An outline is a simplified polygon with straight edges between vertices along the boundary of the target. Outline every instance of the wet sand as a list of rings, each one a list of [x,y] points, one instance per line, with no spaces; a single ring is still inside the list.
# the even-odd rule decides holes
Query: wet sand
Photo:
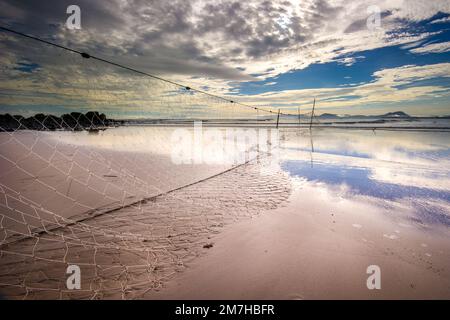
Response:
[[[417,225],[405,224],[403,220],[387,219],[380,210],[376,210],[362,201],[348,210],[348,203],[340,199],[328,199],[332,202],[325,202],[323,197],[307,187],[294,192],[287,207],[280,208],[251,220],[228,227],[225,231],[211,240],[215,243],[208,254],[193,262],[190,269],[169,283],[166,289],[151,294],[148,298],[161,299],[450,299],[450,263],[448,230],[430,230]],[[378,265],[381,269],[381,290],[369,290],[366,285],[367,277],[366,270],[369,265]]]
[[[448,182],[448,140],[445,135],[434,137],[432,146],[415,134],[391,137],[388,133],[369,136],[320,132],[314,137],[295,131],[285,131],[281,136],[281,154],[262,155],[251,161],[234,166],[195,165],[179,166],[169,162],[166,143],[151,153],[141,148],[146,139],[133,145],[141,152],[130,150],[130,143],[143,135],[135,131],[136,136],[111,145],[121,135],[87,141],[64,137],[49,141],[47,132],[36,141],[25,135],[20,137],[30,151],[39,143],[53,141],[55,153],[46,155],[51,166],[40,166],[33,162],[37,153],[16,148],[17,140],[2,139],[2,159],[13,159],[14,166],[2,161],[2,199],[0,211],[3,240],[0,250],[0,294],[11,299],[360,299],[370,298],[450,299],[450,254]],[[47,184],[61,187],[68,177],[78,176],[79,169],[103,178],[107,185],[117,186],[119,194],[130,193],[130,206],[120,196],[119,210],[82,216],[69,204],[95,200],[80,207],[95,208],[107,198],[116,199],[116,194],[81,189],[76,197],[64,197],[59,201],[42,201],[49,192]],[[81,290],[68,290],[66,286],[66,267],[71,264],[79,265],[82,272]],[[381,269],[382,290],[367,290],[368,265],[378,265]],[[40,171],[63,165],[75,168],[48,177]],[[37,226],[48,227],[53,218],[54,227],[40,233],[33,232]],[[27,237],[10,243],[11,236],[18,233]],[[29,176],[27,181],[16,174],[26,168]],[[94,189],[98,182],[88,179],[86,184]],[[77,154],[91,160],[82,165]],[[115,176],[114,183],[109,180],[112,171]],[[72,161],[58,161],[63,156]],[[26,225],[22,232],[16,225]],[[59,205],[49,210],[51,204]]]
[[[156,198],[151,201],[117,211],[112,214],[106,214],[84,222],[57,229],[45,234],[2,247],[2,253],[0,267],[0,286],[4,295],[10,298],[37,298],[42,299],[75,298],[130,299],[145,298],[149,291],[162,289],[166,282],[184,271],[189,263],[209,251],[205,247],[211,243],[211,237],[222,230],[223,226],[245,219],[249,219],[263,212],[277,207],[287,200],[290,190],[289,182],[283,174],[276,172],[269,175],[260,176],[258,165],[248,164],[208,180]],[[69,264],[78,264],[82,271],[82,290],[70,291],[65,288],[65,270]]]
[[[90,190],[73,199],[65,197],[58,202],[48,202],[58,206],[50,210],[45,202],[35,203],[49,195],[49,190],[41,185],[21,189],[24,195],[28,190],[38,194],[33,207],[18,195],[15,203],[9,189],[4,189],[1,211],[1,231],[5,236],[0,251],[0,293],[8,299],[135,299],[144,298],[149,291],[161,289],[167,281],[183,271],[188,263],[204,253],[212,235],[217,233],[226,225],[242,219],[247,219],[280,206],[290,194],[290,180],[280,170],[261,172],[262,159],[257,159],[246,164],[231,165],[175,165],[165,156],[152,153],[130,154],[123,150],[113,151],[108,148],[91,146],[89,150],[91,158],[96,159],[102,155],[120,168],[119,160],[129,160],[122,167],[138,174],[143,186],[155,187],[154,192],[139,192],[125,184],[120,186],[128,192],[135,191],[133,199],[145,196],[145,200],[129,205],[122,203],[116,210],[99,214],[74,214],[74,210],[68,210],[69,215],[61,216],[61,210],[69,208],[72,201],[78,203],[89,199],[88,194],[101,201]],[[72,264],[79,265],[82,273],[82,290],[68,290],[66,286],[66,267]],[[57,148],[80,152],[78,147],[58,138]],[[53,177],[56,186],[64,178],[71,178],[75,173],[70,170]],[[11,160],[16,140],[2,150],[3,154]],[[3,177],[2,185],[14,186],[13,174]],[[170,175],[169,179],[160,179],[161,185],[155,184],[154,175]],[[85,164],[84,168],[97,175],[104,171],[97,171]],[[22,171],[25,164],[12,168],[11,172]],[[37,173],[39,166],[34,166],[38,182],[44,179]],[[40,224],[45,232],[37,233],[35,228]],[[46,137],[40,136],[39,143],[47,142]],[[20,226],[24,226],[24,231],[20,232]],[[28,219],[34,219],[34,225]],[[22,238],[14,237],[21,234]]]
[[[109,212],[137,202],[207,178],[233,167],[228,164],[173,164],[170,155],[170,131],[158,128],[149,138],[140,128],[119,128],[97,135],[92,135],[85,132],[50,132],[24,131],[0,134],[0,201],[3,226],[0,230],[0,238],[5,242],[14,241],[41,231],[59,227]]]

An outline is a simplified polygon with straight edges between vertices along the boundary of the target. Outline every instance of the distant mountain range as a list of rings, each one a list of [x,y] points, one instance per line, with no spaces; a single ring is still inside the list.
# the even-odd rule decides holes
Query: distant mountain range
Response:
[[[324,113],[319,116],[318,117],[318,118],[323,119],[332,119],[353,118],[379,118],[377,119],[384,118],[412,118],[411,116],[406,113],[402,111],[394,111],[396,112],[391,112],[381,115],[340,115],[328,113]]]
[[[394,112],[390,112],[380,116],[386,118],[393,118],[391,117],[399,118],[397,117],[406,118],[412,117],[411,116],[402,111],[398,111]]]

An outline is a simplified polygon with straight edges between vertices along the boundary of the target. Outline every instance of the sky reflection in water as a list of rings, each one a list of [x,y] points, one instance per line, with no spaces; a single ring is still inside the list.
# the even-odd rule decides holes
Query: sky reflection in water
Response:
[[[341,186],[346,186],[345,198],[366,196],[383,204],[397,202],[407,203],[411,208],[411,214],[423,221],[430,223],[438,223],[450,226],[450,169],[448,156],[450,152],[450,133],[410,132],[393,132],[385,131],[374,134],[370,131],[332,131],[323,130],[314,132],[311,138],[307,134],[297,139],[288,139],[281,145],[282,155],[281,167],[292,176],[299,178],[311,183],[317,183],[331,190],[336,190]]]

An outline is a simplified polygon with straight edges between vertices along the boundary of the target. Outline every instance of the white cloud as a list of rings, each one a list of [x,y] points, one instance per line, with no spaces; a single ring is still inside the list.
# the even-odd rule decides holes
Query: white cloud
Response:
[[[443,18],[435,20],[434,19],[431,23],[430,21],[431,24],[441,23],[445,23],[450,22],[450,17],[445,17],[447,18]]]
[[[287,90],[279,92],[269,92],[242,98],[245,102],[256,105],[276,105],[286,110],[295,110],[299,104],[306,110],[311,108],[312,98],[316,96],[318,107],[324,112],[328,109],[345,109],[347,113],[352,113],[352,107],[365,106],[376,103],[390,103],[409,102],[424,98],[430,98],[435,94],[444,91],[444,95],[449,95],[448,88],[439,86],[409,86],[419,81],[442,77],[450,77],[450,63],[442,63],[433,65],[417,66],[412,65],[395,68],[384,69],[373,73],[375,80],[371,82],[350,87],[294,90]],[[426,109],[422,113],[427,114]],[[352,99],[347,98],[351,95]]]
[[[443,42],[439,43],[436,43],[428,44],[424,46],[409,50],[413,53],[419,54],[434,53],[441,53],[450,51],[450,42]]]

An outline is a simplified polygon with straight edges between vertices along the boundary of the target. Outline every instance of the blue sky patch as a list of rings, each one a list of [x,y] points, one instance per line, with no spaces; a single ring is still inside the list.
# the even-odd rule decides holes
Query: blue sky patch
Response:
[[[237,93],[244,95],[254,95],[269,92],[289,90],[346,87],[370,82],[376,79],[372,76],[376,71],[410,65],[420,66],[450,62],[450,52],[418,54],[411,52],[411,49],[429,44],[450,41],[450,23],[431,23],[431,21],[450,16],[439,14],[431,19],[407,25],[406,31],[437,33],[416,44],[390,46],[367,51],[356,52],[350,55],[343,55],[338,57],[332,62],[311,65],[304,69],[291,71],[274,77],[268,78],[263,81],[254,81],[241,83],[236,85]],[[354,58],[354,63],[350,65],[343,62],[344,58]],[[449,79],[445,79],[447,86]]]
[[[39,65],[35,63],[25,62],[18,62],[16,67],[14,67],[14,70],[16,70],[27,73],[31,73],[40,67]]]

